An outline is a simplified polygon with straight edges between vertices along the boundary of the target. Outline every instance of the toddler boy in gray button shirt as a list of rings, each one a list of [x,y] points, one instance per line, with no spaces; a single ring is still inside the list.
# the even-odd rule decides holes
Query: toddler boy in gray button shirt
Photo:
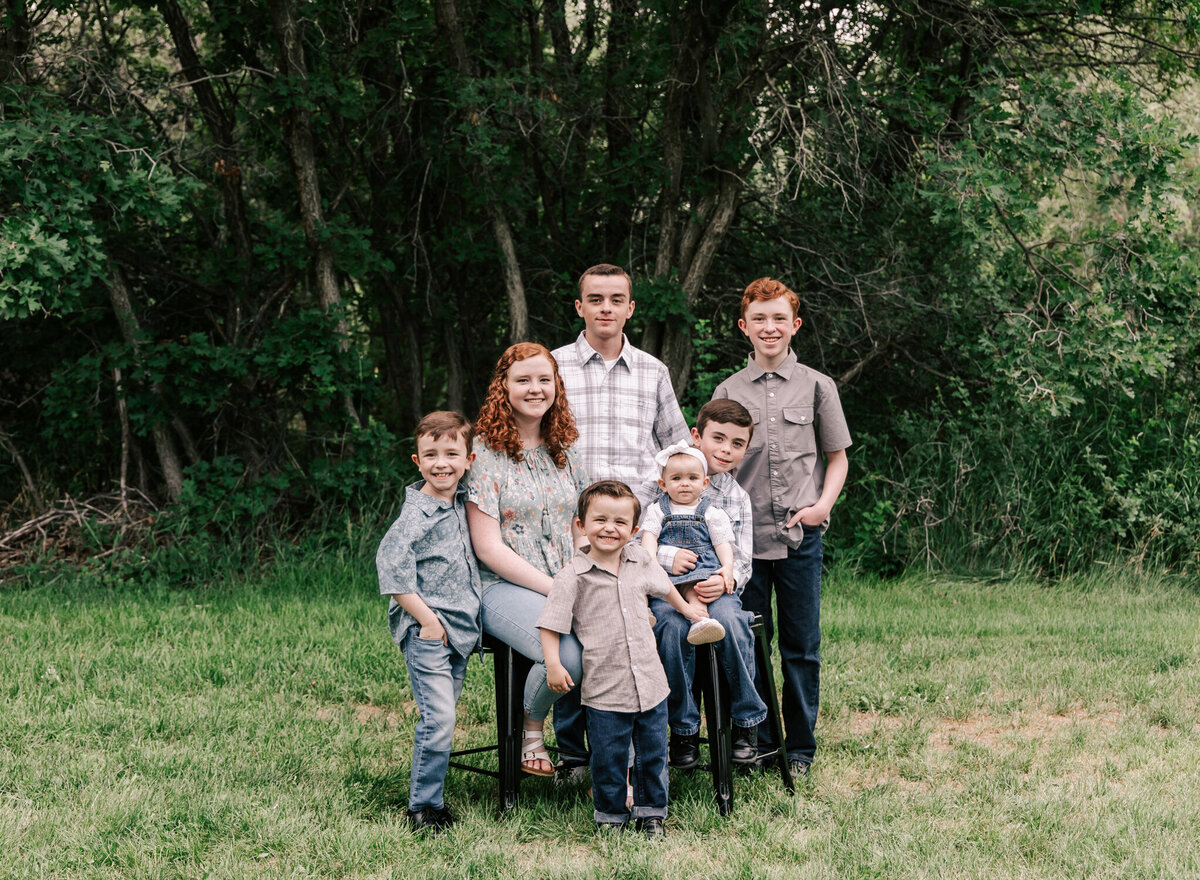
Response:
[[[575,686],[559,658],[559,634],[573,632],[583,645],[582,703],[586,708],[595,820],[601,827],[624,825],[631,816],[626,804],[626,769],[631,741],[637,753],[630,778],[634,791],[632,814],[640,830],[650,836],[661,836],[667,809],[667,699],[669,688],[648,619],[647,596],[659,596],[690,621],[708,617],[703,607],[685,602],[651,554],[631,539],[640,515],[640,504],[628,486],[618,481],[600,481],[589,486],[580,496],[575,524],[588,542],[555,577],[544,607],[538,619],[549,687],[560,694]]]

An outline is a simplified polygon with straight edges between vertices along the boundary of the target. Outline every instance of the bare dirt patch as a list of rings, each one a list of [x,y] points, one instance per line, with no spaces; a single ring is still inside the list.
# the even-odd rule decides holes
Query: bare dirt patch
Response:
[[[1021,740],[1036,742],[1044,749],[1054,739],[1081,729],[1088,733],[1113,730],[1124,716],[1116,706],[1109,706],[1098,712],[1081,707],[1075,707],[1063,713],[1052,713],[1040,708],[1030,709],[1006,716],[980,715],[965,719],[942,718],[936,721],[929,738],[930,748],[945,752],[952,750],[957,742],[966,740],[991,749],[1014,747]]]
[[[401,706],[400,711],[390,710],[371,704],[356,704],[352,706],[355,721],[362,725],[381,721],[386,728],[395,728],[405,716],[416,711],[415,701],[407,701]],[[334,721],[342,714],[344,706],[322,706],[313,713],[318,720],[329,723]]]

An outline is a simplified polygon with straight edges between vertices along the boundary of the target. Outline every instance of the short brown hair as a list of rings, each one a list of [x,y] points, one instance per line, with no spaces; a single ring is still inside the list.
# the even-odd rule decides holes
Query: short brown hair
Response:
[[[605,480],[593,483],[583,490],[579,497],[577,507],[577,516],[580,521],[584,521],[593,498],[600,496],[616,499],[623,499],[627,498],[633,501],[634,507],[633,524],[637,524],[641,517],[641,504],[629,486],[623,482],[614,480]]]
[[[632,299],[633,289],[632,280],[628,273],[621,267],[613,264],[602,263],[593,266],[585,270],[578,279],[577,286],[577,297],[582,299],[582,286],[585,278],[589,276],[620,276],[625,279],[629,287],[630,296]]]
[[[726,398],[712,399],[700,409],[696,421],[696,430],[698,435],[703,436],[705,428],[710,422],[733,425],[750,429],[750,437],[753,436],[754,423],[749,411],[738,401]]]
[[[787,299],[792,311],[793,319],[799,316],[800,301],[798,295],[780,281],[767,277],[763,277],[751,282],[746,288],[742,297],[740,309],[740,315],[744,320],[746,311],[750,304],[761,301],[767,301],[782,297]]]
[[[436,440],[448,435],[460,437],[464,440],[467,451],[471,451],[474,430],[471,422],[458,412],[454,411],[434,411],[424,416],[414,430],[414,441],[422,436],[426,436]]]

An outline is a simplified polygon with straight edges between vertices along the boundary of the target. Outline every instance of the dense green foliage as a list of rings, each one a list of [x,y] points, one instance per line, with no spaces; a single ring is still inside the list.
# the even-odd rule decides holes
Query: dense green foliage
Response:
[[[450,405],[472,414],[498,352],[514,337],[561,345],[578,330],[571,306],[573,277],[595,261],[622,262],[636,278],[632,340],[666,360],[689,412],[746,356],[735,322],[738,291],[761,274],[783,278],[803,296],[800,358],[838,378],[855,439],[850,483],[830,538],[834,552],[880,572],[922,563],[1063,573],[1116,557],[1193,571],[1200,560],[1200,474],[1195,399],[1200,276],[1189,197],[1200,188],[1193,137],[1170,109],[1196,80],[1197,2],[820,2],[546,3],[425,0],[364,4],[166,0],[2,0],[0,23],[0,502],[15,523],[62,495],[111,491],[121,480],[173,505],[161,527],[233,535],[267,522],[352,522],[391,499],[407,473],[403,438],[423,410]]]

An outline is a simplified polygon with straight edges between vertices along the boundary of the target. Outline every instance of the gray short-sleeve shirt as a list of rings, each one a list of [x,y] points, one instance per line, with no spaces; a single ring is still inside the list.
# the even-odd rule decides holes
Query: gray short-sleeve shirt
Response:
[[[800,525],[785,530],[786,521],[798,510],[816,503],[823,492],[827,453],[848,448],[852,442],[834,379],[799,363],[793,351],[787,357],[774,371],[763,370],[751,354],[746,367],[726,379],[714,392],[713,397],[733,399],[746,406],[754,422],[753,436],[746,454],[735,475],[750,496],[754,519],[754,557],[773,560],[786,556],[789,545],[797,545],[802,538]]]
[[[480,640],[481,581],[471,543],[465,513],[465,490],[461,482],[452,503],[419,491],[425,482],[419,481],[407,487],[404,504],[398,517],[386,533],[377,551],[376,562],[380,593],[384,595],[416,593],[436,615],[446,630],[450,647],[459,655],[466,656],[476,649]],[[416,620],[393,599],[389,606],[389,625],[394,639],[402,648]]]

